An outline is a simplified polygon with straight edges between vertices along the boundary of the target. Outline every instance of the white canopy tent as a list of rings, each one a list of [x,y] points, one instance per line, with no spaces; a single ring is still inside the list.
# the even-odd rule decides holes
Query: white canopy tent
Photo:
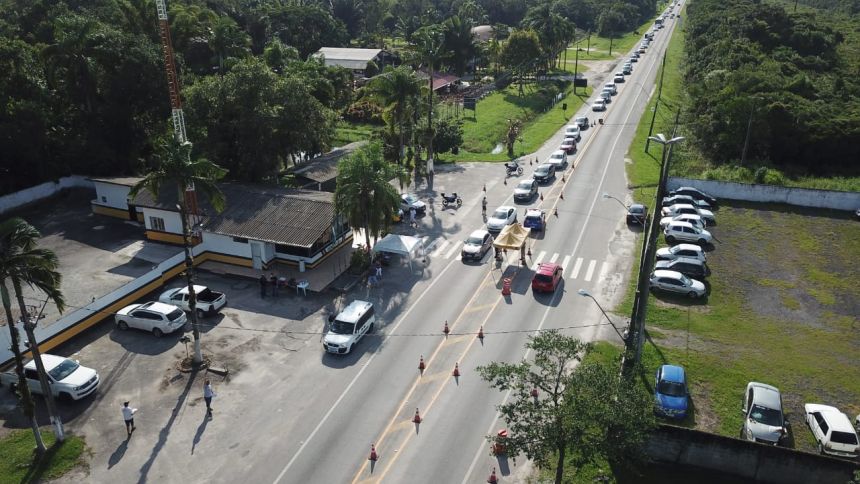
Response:
[[[375,252],[384,252],[406,256],[409,259],[410,269],[412,269],[412,261],[416,255],[424,255],[424,247],[422,239],[410,236],[393,234],[388,234],[374,245],[372,250]]]

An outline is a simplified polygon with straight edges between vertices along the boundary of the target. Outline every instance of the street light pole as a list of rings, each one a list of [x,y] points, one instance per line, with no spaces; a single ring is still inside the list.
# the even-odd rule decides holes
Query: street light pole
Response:
[[[612,199],[616,201],[620,204],[627,210],[629,209],[629,206],[619,199],[613,196],[608,193],[605,192],[602,194],[603,198],[608,198]]]
[[[579,289],[578,292],[579,295],[590,298],[598,307],[614,330],[625,343],[626,345],[628,338],[628,336],[623,335],[617,328],[614,323],[599,303],[589,292],[584,289]]]

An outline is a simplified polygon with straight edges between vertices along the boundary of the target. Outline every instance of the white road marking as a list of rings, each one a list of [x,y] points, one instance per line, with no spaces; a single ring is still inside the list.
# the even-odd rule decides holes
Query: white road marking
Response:
[[[549,262],[551,263],[555,263],[559,256],[559,254],[558,253],[554,253],[552,257],[551,257]]]
[[[608,272],[610,267],[609,263],[604,261],[601,266],[597,280],[598,281],[604,281]]]
[[[563,273],[566,273],[571,257],[570,255],[566,255],[563,260],[562,265]]]
[[[596,264],[597,260],[591,260],[588,266],[584,280],[586,281],[584,282],[590,282],[592,278]]]
[[[582,265],[583,259],[584,258],[578,257],[576,261],[572,272],[570,277],[571,279],[575,279],[577,278]]]
[[[453,245],[450,250],[446,253],[445,258],[445,259],[449,259],[452,255],[458,251],[461,243],[462,242],[458,241],[453,244]]]
[[[431,257],[436,257],[448,246],[450,242],[447,240],[443,240],[442,244],[437,247],[435,251],[431,254]]]
[[[543,260],[546,254],[546,251],[541,251],[540,253],[534,261],[536,266],[540,264]]]

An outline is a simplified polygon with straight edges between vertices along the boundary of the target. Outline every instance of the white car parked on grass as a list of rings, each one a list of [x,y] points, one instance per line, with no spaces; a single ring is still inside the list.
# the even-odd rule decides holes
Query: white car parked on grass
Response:
[[[748,382],[742,408],[744,420],[741,437],[747,440],[774,445],[778,445],[787,432],[780,392],[776,387],[758,382]]]
[[[804,404],[805,419],[818,444],[819,453],[850,458],[857,458],[859,446],[857,433],[847,415],[843,413],[834,407],[820,404]]]
[[[705,224],[701,217],[701,216],[693,214],[683,214],[672,217],[665,217],[661,218],[660,223],[660,228],[665,228],[670,222],[674,221],[687,222],[696,227],[700,229],[705,229]]]
[[[673,204],[673,205],[661,208],[661,212],[662,216],[674,216],[682,214],[695,214],[701,216],[704,221],[709,225],[716,225],[716,220],[714,214],[709,210],[698,208],[689,204]]]
[[[699,229],[688,222],[672,221],[667,224],[663,231],[666,242],[670,244],[678,242],[689,242],[701,245],[710,244],[712,241],[712,235],[707,230]]]
[[[702,282],[692,279],[677,271],[665,270],[655,270],[650,277],[649,286],[651,290],[657,290],[685,295],[691,298],[696,298],[705,296],[706,292],[706,287]]]
[[[705,262],[707,261],[707,257],[703,249],[698,245],[682,243],[671,247],[664,247],[657,250],[656,255],[657,260],[673,260],[680,257],[693,258]]]
[[[149,302],[142,304],[133,304],[122,309],[115,315],[115,322],[122,331],[131,328],[140,329],[151,333],[157,337],[171,333],[182,328],[187,322],[186,314],[182,309],[170,304],[158,302]]]

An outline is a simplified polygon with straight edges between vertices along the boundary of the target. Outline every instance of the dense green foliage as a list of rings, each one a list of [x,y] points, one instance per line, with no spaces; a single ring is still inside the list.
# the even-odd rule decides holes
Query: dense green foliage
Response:
[[[781,5],[752,2],[748,0],[698,0],[688,7],[686,78],[687,89],[690,96],[689,130],[695,137],[701,151],[718,163],[740,159],[749,125],[748,158],[771,163],[775,166],[816,174],[854,172],[860,157],[860,80],[837,49],[844,36],[809,14],[790,15]]]

